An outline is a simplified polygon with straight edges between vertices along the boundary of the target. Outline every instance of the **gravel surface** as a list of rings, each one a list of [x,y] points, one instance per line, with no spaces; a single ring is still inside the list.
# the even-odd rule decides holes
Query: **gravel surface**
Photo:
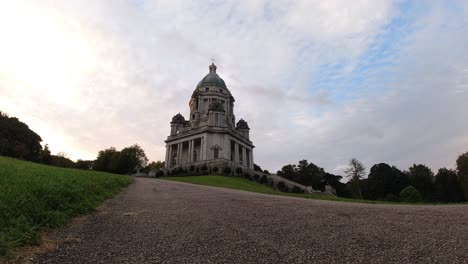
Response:
[[[161,180],[139,178],[127,189],[101,206],[98,213],[90,215],[83,220],[56,231],[52,235],[59,243],[57,248],[33,257],[33,263],[468,263],[468,205],[428,206],[396,205],[377,205],[311,200],[279,196],[273,196],[220,188],[195,185]]]

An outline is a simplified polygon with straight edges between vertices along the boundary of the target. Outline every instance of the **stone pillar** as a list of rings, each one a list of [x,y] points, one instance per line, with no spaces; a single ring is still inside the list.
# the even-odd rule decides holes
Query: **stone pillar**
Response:
[[[177,163],[179,166],[182,162],[182,143],[178,143],[177,152]]]
[[[194,144],[194,140],[193,139],[189,141],[189,148],[188,159],[189,163],[192,163],[193,161]]]
[[[242,155],[243,161],[242,165],[247,167],[247,159],[246,152],[246,148],[244,145],[242,148]]]
[[[205,156],[205,138],[203,137],[201,137],[200,152],[200,161],[204,161],[206,159]]]
[[[191,150],[191,140],[189,140],[188,143],[188,148],[187,159],[187,163],[190,163],[191,161],[191,154],[190,156]]]
[[[253,153],[253,149],[251,149],[250,152],[250,168],[253,169],[254,169]]]
[[[239,159],[239,145],[236,141],[234,144],[235,145],[234,148],[234,162],[237,164],[239,164],[240,160]]]
[[[169,148],[170,150],[169,145],[170,144],[166,144],[166,149],[165,160],[165,164],[167,168],[169,153]]]
[[[166,159],[166,163],[165,164],[166,168],[169,168],[172,164],[171,165],[172,153],[172,145],[170,144],[168,144],[168,150],[167,148],[168,155],[168,159]]]

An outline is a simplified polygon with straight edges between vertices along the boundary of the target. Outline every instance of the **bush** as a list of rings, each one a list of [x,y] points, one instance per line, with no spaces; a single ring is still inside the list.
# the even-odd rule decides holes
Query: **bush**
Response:
[[[218,171],[218,167],[214,167],[212,170],[213,173],[217,173]]]
[[[240,176],[241,176],[243,172],[242,168],[238,167],[237,166],[236,170],[235,170],[237,175]]]
[[[259,180],[260,176],[257,174],[254,175],[254,180],[257,181]]]
[[[191,172],[195,170],[195,169],[194,165],[190,165],[189,168],[190,173]]]
[[[245,178],[251,180],[251,175],[249,173],[245,173],[244,176]]]
[[[392,202],[399,202],[400,200],[400,199],[397,195],[391,194],[387,194],[385,198],[385,201]]]
[[[288,192],[288,188],[284,182],[281,181],[277,183],[277,187],[280,191],[287,192]]]
[[[231,173],[231,168],[227,166],[225,168],[224,166],[223,173],[226,175],[230,175]]]
[[[417,189],[410,185],[403,189],[400,193],[400,197],[403,202],[420,202],[422,201],[422,197],[420,193]]]
[[[207,167],[206,164],[203,164],[200,168],[201,172],[204,173],[209,169]]]
[[[292,190],[290,191],[293,193],[304,193],[304,190],[297,186],[293,186]]]
[[[164,171],[162,170],[158,170],[157,172],[156,170],[155,177],[157,177],[158,178],[164,176]]]
[[[266,184],[268,181],[267,176],[265,175],[263,175],[260,180],[261,185],[262,184]]]

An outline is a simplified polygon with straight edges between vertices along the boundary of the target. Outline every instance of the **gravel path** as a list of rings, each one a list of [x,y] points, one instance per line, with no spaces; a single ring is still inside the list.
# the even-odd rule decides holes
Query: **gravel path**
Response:
[[[57,248],[34,257],[33,262],[38,263],[468,263],[468,205],[432,206],[375,205],[322,201],[259,194],[227,189],[203,186],[160,180],[139,178],[127,189],[101,207],[99,212],[56,232],[52,236],[61,242]]]

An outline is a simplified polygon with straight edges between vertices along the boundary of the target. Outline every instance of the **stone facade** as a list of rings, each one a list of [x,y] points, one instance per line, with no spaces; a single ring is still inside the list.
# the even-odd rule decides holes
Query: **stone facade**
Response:
[[[252,170],[254,162],[253,157],[253,150],[254,146],[250,140],[249,135],[250,129],[247,122],[241,119],[236,123],[234,112],[234,104],[235,100],[225,83],[216,72],[217,67],[213,63],[209,67],[209,72],[198,84],[189,101],[190,113],[187,121],[180,113],[172,117],[170,134],[166,141],[166,155],[165,159],[166,171],[181,167],[186,168],[192,165],[197,166],[204,164],[210,167],[216,167],[220,169],[227,166],[234,168],[239,167]]]

